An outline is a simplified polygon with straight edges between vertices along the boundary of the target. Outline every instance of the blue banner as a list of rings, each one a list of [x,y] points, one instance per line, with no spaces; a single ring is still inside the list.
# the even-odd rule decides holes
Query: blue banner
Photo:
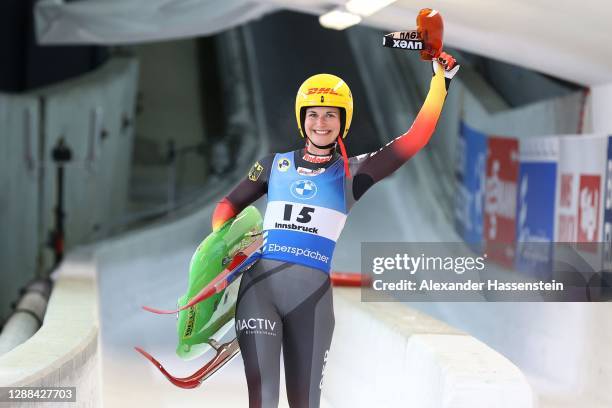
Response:
[[[546,161],[540,162],[530,162],[520,162],[517,204],[516,231],[517,235],[516,268],[537,278],[545,278],[552,272],[552,243],[554,239],[555,196],[557,171],[557,162]]]
[[[457,184],[457,190],[455,206],[455,217],[456,229],[466,243],[477,251],[481,250],[483,238],[483,214],[485,181],[485,172],[487,145],[487,135],[472,129],[461,121],[457,153],[458,154],[456,170]]]

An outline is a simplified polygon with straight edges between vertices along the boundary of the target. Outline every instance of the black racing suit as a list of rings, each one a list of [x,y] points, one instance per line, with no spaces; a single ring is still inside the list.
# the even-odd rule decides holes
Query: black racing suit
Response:
[[[323,373],[331,342],[334,324],[332,292],[329,275],[320,270],[285,262],[263,259],[243,275],[236,310],[236,330],[243,357],[249,389],[250,407],[277,407],[279,395],[279,358],[282,345],[285,369],[285,380],[290,407],[319,407]],[[228,197],[232,202],[251,202],[266,185],[274,155],[270,155],[255,164],[263,169],[256,182],[249,180],[241,184],[242,188],[235,189]],[[346,178],[345,183],[345,201],[350,208],[373,182],[371,178],[363,175],[358,178]],[[342,158],[336,154],[328,163],[314,164],[301,159],[301,151],[294,151],[294,160],[298,171],[304,174],[326,168]],[[349,159],[351,170],[356,172],[367,156]],[[354,180],[362,180],[357,186]]]
[[[282,346],[285,366],[288,399],[292,408],[319,406],[322,380],[334,326],[332,295],[329,275],[324,271],[295,264],[266,259],[262,259],[243,275],[236,308],[236,330],[244,362],[249,392],[250,407],[274,407],[278,405],[280,352]],[[433,79],[426,101],[410,129],[378,151],[348,159],[351,177],[346,177],[344,183],[345,204],[347,212],[372,185],[391,174],[427,144],[433,132],[442,107],[450,80],[445,81],[443,75],[436,74]],[[268,192],[268,182],[275,155],[271,154],[254,164],[248,176],[241,182],[219,203],[213,215],[213,230]],[[342,158],[336,153],[328,162],[316,164],[303,159],[303,150],[296,150],[292,164],[300,175],[313,177]]]

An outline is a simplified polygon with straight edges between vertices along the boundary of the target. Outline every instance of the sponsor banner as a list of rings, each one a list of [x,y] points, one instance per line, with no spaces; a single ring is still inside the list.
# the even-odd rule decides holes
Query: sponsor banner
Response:
[[[603,269],[607,271],[612,271],[612,136],[609,136],[607,150],[605,191],[604,202],[604,215],[603,238],[604,246]]]
[[[552,243],[554,239],[554,218],[559,152],[559,139],[555,137],[539,137],[541,138],[522,139],[520,143],[519,154],[520,159],[516,225],[517,238],[515,268],[538,278],[547,278],[546,273],[551,270],[552,252]],[[529,245],[529,243],[538,243],[542,245]]]
[[[346,221],[346,215],[338,211],[323,207],[312,205],[306,205],[294,202],[276,201],[270,201],[267,205],[263,227],[264,230],[282,229],[304,232],[337,241]]]
[[[605,156],[602,152],[607,151],[606,139],[601,137],[575,135],[560,137],[560,151],[559,174],[556,217],[557,221],[556,234],[556,240],[560,242],[596,242],[602,228],[598,228],[598,216],[603,207],[600,203],[602,196],[603,171],[605,167]]]
[[[604,203],[603,196],[606,164],[607,138],[593,135],[560,136],[560,148],[559,171],[556,213],[556,230],[555,234],[557,242],[572,242],[593,243],[602,241],[603,233],[603,209]]]
[[[588,174],[581,174],[579,180],[578,217],[577,241],[580,242],[592,243],[600,241],[599,237],[601,236],[600,231],[601,230],[600,221],[601,196],[603,191],[602,186],[603,175],[599,174],[594,175]]]
[[[467,244],[476,250],[481,248],[483,237],[483,214],[485,179],[485,170],[487,146],[487,136],[471,128],[462,122],[460,126],[460,134],[458,144],[456,165],[457,189],[455,208],[455,221],[457,230]]]
[[[483,234],[486,250],[490,258],[506,266],[513,266],[515,257],[516,228],[515,223],[517,194],[517,185],[519,169],[519,141],[514,138],[505,138],[493,136],[487,139],[487,154],[485,187],[484,224]]]
[[[264,244],[262,250],[262,258],[294,263],[329,272],[331,265],[331,261],[335,247],[335,242],[331,240],[311,234],[306,234],[290,230],[281,230],[277,229],[264,232]]]
[[[596,244],[603,241],[604,207],[604,188],[608,146],[608,138],[600,135],[572,135],[560,137],[560,152],[558,186],[556,209],[556,241],[561,242],[577,242],[585,260],[595,269],[601,269],[603,256],[602,247]]]

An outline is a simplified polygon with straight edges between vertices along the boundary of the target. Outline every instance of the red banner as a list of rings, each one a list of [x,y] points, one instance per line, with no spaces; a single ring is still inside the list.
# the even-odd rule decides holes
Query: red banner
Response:
[[[580,242],[594,243],[599,241],[599,229],[600,223],[599,216],[600,210],[599,206],[601,195],[601,176],[597,175],[586,175],[582,174],[580,178],[578,205],[578,230],[577,241]]]
[[[519,171],[519,143],[517,139],[511,138],[489,137],[486,170],[486,180],[484,218],[484,234],[486,252],[488,257],[503,265],[512,266],[514,262],[515,241],[516,235],[515,219],[516,215],[517,186]]]
[[[607,138],[602,136],[590,135],[560,136],[560,153],[558,185],[559,189],[556,210],[556,241],[561,242],[596,243],[602,241],[603,213],[603,193],[606,164]],[[591,251],[596,247],[590,247]]]

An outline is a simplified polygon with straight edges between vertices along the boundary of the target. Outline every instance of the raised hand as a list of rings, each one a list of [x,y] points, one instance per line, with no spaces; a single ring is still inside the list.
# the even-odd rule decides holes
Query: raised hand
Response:
[[[434,74],[436,74],[439,69],[443,69],[445,78],[452,79],[461,66],[457,63],[455,58],[451,55],[443,51],[436,59],[432,60]]]

